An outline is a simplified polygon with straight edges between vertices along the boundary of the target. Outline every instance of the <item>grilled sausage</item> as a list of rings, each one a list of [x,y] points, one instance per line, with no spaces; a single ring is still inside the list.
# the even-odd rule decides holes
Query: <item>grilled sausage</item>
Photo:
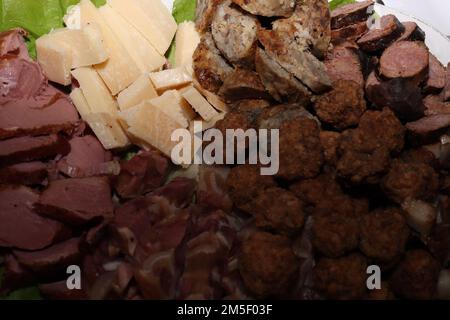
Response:
[[[236,69],[228,75],[223,84],[219,92],[220,96],[224,97],[225,101],[232,102],[240,100],[251,99],[261,99],[270,100],[271,98],[265,88],[256,72],[245,69]]]
[[[383,50],[389,46],[393,42],[399,38],[405,30],[405,28],[401,22],[393,15],[386,15],[381,18],[380,23],[380,28],[372,29],[360,38],[357,42],[361,49],[368,52],[374,52],[378,51]]]
[[[374,1],[370,0],[369,1],[359,2],[353,3],[339,7],[331,12],[331,29],[337,29],[359,22],[366,21],[370,15],[373,11]]]
[[[233,0],[234,3],[238,5],[243,9],[248,12],[254,15],[269,17],[289,17],[293,13],[295,5],[295,1],[291,0],[263,0],[265,1],[257,0]]]

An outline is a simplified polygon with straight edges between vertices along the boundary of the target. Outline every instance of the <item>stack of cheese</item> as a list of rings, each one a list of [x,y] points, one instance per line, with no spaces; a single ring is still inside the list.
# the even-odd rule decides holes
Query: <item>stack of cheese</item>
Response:
[[[208,128],[224,115],[225,105],[218,97],[202,89],[192,77],[192,54],[200,40],[192,22],[184,22],[178,27],[170,13],[160,0],[108,0],[104,6],[97,8],[88,0],[81,0],[77,6],[72,7],[64,19],[67,28],[55,30],[37,40],[38,60],[50,80],[65,85],[70,85],[73,77],[77,82],[70,96],[81,116],[90,126],[106,149],[112,149],[125,147],[132,143],[145,147],[151,145],[169,156],[175,143],[171,141],[172,132],[176,129],[190,127],[193,120],[202,120]],[[164,57],[176,33],[175,68],[163,70],[167,61]]]

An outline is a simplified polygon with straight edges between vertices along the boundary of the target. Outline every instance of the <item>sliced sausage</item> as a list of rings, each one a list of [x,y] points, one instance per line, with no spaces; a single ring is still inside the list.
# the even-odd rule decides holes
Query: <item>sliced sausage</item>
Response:
[[[212,92],[217,93],[222,85],[225,78],[233,69],[225,60],[221,55],[219,50],[216,47],[213,39],[210,33],[207,33],[202,36],[202,40],[196,49],[193,55],[193,60],[194,64],[193,66],[196,78],[202,87],[207,90]]]
[[[266,54],[268,53],[258,47],[255,58],[256,69],[266,89],[272,96],[276,100],[280,102],[283,101],[303,103],[306,103],[310,100],[311,94],[307,88],[291,74],[282,68],[280,64]]]
[[[258,33],[258,38],[259,40],[265,48],[268,55],[276,61],[285,69],[296,77],[316,93],[321,93],[331,89],[331,81],[327,74],[325,65],[313,55],[306,51],[299,50],[297,46],[287,43],[281,39],[271,30],[261,30]]]
[[[271,98],[269,94],[265,89],[265,88],[256,72],[245,69],[236,69],[229,74],[219,92],[219,95],[223,97],[226,101],[231,102],[239,100],[250,99],[266,99],[270,100]]]
[[[445,68],[435,56],[431,52],[429,55],[429,66],[428,79],[425,87],[425,91],[429,93],[437,93],[441,91],[445,86],[445,82],[446,72]]]
[[[423,102],[425,107],[425,115],[430,116],[428,115],[445,114],[450,114],[450,102],[444,102],[441,96],[437,95],[428,95],[428,96],[424,98]]]
[[[246,14],[241,11],[230,6],[230,2],[225,2],[219,6],[212,22],[211,27],[212,35],[217,47],[228,61],[234,64],[243,65],[243,66],[248,65],[252,66],[254,63],[254,53],[256,49],[257,33],[259,25],[258,20],[253,16]]]
[[[366,21],[373,11],[374,1],[370,0],[368,1],[358,2],[345,5],[337,8],[331,12],[331,29],[338,29],[362,21]]]
[[[195,15],[195,19],[196,29],[201,33],[208,32],[212,21],[216,12],[217,7],[225,0],[198,0]]]
[[[425,32],[414,22],[409,21],[407,22],[403,22],[403,27],[404,25],[405,30],[402,35],[398,40],[399,41],[424,41],[425,39]]]
[[[445,101],[450,100],[450,63],[448,63],[446,73],[446,83],[443,92],[443,96]]]
[[[27,162],[6,167],[0,168],[0,184],[10,184],[33,185],[37,185],[42,183],[47,177],[48,173],[46,164],[42,162]]]
[[[257,0],[233,0],[234,3],[238,5],[244,10],[254,15],[269,17],[289,17],[293,13],[295,5],[295,1],[289,0],[263,0],[265,1]]]
[[[417,120],[424,115],[424,106],[422,100],[422,96],[420,87],[410,81],[399,78],[383,81],[378,78],[375,72],[372,72],[369,76],[366,82],[366,98],[380,109],[386,106],[393,110],[396,115],[402,120],[411,121]]]
[[[349,80],[353,81],[357,83],[362,87],[364,87],[364,79],[362,71],[362,67],[360,59],[357,53],[354,48],[349,47],[345,45],[341,45],[333,48],[326,57],[325,62],[324,62],[331,80],[334,82],[341,80]]]
[[[361,49],[368,52],[374,52],[378,51],[383,50],[389,46],[393,42],[401,36],[405,29],[402,23],[393,15],[386,15],[381,18],[380,24],[380,28],[372,29],[360,38],[357,42]]]
[[[320,59],[322,59],[326,53],[330,44],[331,39],[330,18],[330,14],[327,0],[306,0],[298,4],[293,15],[286,19],[279,19],[273,23],[273,29],[278,38],[288,42],[294,41],[299,48],[309,48],[314,55]]]
[[[450,114],[440,114],[436,115],[433,115],[422,118],[416,121],[412,122],[406,124],[406,128],[410,131],[416,134],[421,135],[426,135],[448,127],[450,126]]]
[[[369,30],[368,27],[366,20],[358,23],[347,26],[337,29],[335,29],[331,30],[331,40],[333,44],[339,43],[343,41],[349,41],[353,40],[353,41],[358,39]]]
[[[380,59],[380,71],[381,75],[389,79],[400,78],[410,79],[415,83],[419,84],[428,76],[429,56],[428,49],[420,42],[403,41],[395,43],[385,50]]]

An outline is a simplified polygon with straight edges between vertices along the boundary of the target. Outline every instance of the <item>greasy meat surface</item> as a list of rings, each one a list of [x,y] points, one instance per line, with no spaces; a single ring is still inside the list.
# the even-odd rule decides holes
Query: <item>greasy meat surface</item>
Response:
[[[409,299],[431,299],[434,297],[440,269],[439,264],[429,253],[423,250],[412,250],[407,252],[404,259],[394,272],[391,281],[392,289],[397,296]]]
[[[230,6],[230,2],[226,1],[218,7],[211,25],[211,32],[214,40],[217,47],[228,61],[234,64],[252,66],[254,63],[254,55],[256,47],[257,33],[259,26],[258,20],[253,16],[247,14],[237,9]]]
[[[431,166],[424,163],[410,163],[399,160],[393,161],[393,163],[387,175],[382,182],[382,187],[387,196],[392,200],[400,204],[409,199],[433,200],[436,197],[439,186],[439,176]]]
[[[280,102],[285,101],[292,102],[305,103],[309,102],[311,95],[308,89],[290,73],[283,69],[279,63],[268,55],[264,50],[257,48],[255,59],[256,70],[258,73],[260,78],[266,89],[272,96],[276,100]]]
[[[227,63],[221,55],[219,50],[218,50],[210,33],[207,33],[203,35],[200,43],[193,54],[193,65],[196,78],[203,88],[212,92],[217,93],[227,75],[232,71],[232,67]]]
[[[261,192],[252,202],[251,212],[255,217],[255,223],[257,227],[264,229],[277,231],[283,234],[291,235],[299,232],[304,224],[305,216],[302,202],[292,193],[286,190],[279,188],[270,188]]]
[[[257,297],[264,297],[277,295],[281,295],[287,292],[295,279],[299,264],[298,260],[291,249],[291,244],[288,238],[281,236],[263,232],[255,232],[250,238],[243,243],[240,256],[239,265],[239,270],[247,289],[254,293]]]
[[[361,86],[355,82],[351,81],[342,80],[334,83],[332,91],[324,94],[317,99],[314,105],[317,115],[321,121],[332,126],[338,130],[342,130],[357,125],[361,116],[362,116],[366,109],[366,104],[364,96],[364,92]]]
[[[367,290],[366,283],[367,276],[366,272],[367,264],[366,258],[359,254],[353,254],[336,259],[327,258],[323,258],[319,260],[313,271],[314,288],[327,298],[332,299],[346,300],[363,298]]]
[[[311,178],[318,175],[324,162],[323,148],[319,137],[320,129],[316,121],[305,117],[298,119],[284,122],[280,128],[279,148],[280,158],[280,169],[277,176],[284,179],[291,180],[298,178]]]
[[[409,236],[409,229],[407,225],[402,210],[397,208],[389,208],[385,209],[379,209],[363,216],[361,222],[361,235],[360,248],[363,253],[370,258],[382,263],[387,263],[391,262],[400,256],[403,252]]]
[[[295,1],[291,0],[237,0],[233,0],[234,3],[238,5],[243,9],[248,12],[254,15],[264,16],[269,17],[273,17],[280,16],[278,17],[290,16],[293,12],[295,5]]]

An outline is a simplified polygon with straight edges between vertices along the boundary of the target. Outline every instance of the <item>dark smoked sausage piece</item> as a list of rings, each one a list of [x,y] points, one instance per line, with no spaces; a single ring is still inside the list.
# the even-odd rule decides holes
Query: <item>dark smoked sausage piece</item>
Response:
[[[424,41],[425,39],[425,33],[415,22],[411,22],[409,21],[407,22],[403,22],[403,27],[404,25],[405,30],[401,37],[397,40],[399,41],[403,41],[407,40],[412,41]]]
[[[339,29],[335,29],[331,30],[331,37],[332,41],[334,44],[339,43],[343,41],[347,41],[356,40],[359,38],[368,31],[368,26],[366,21],[363,21],[358,23],[343,27]]]
[[[402,23],[393,15],[386,15],[381,18],[380,24],[380,28],[372,29],[360,38],[357,42],[361,49],[368,52],[374,52],[378,51],[383,50],[389,46],[390,44],[401,36],[405,29]]]
[[[370,15],[372,11],[371,7],[374,5],[374,1],[370,0],[369,1],[359,2],[354,3],[346,5],[339,7],[331,12],[331,25],[332,29],[336,29],[344,27],[354,23],[363,21],[367,20]]]
[[[425,91],[429,93],[437,93],[441,91],[445,87],[445,83],[446,71],[444,67],[440,62],[434,55],[430,53],[429,56],[429,70],[428,79],[425,87]]]

